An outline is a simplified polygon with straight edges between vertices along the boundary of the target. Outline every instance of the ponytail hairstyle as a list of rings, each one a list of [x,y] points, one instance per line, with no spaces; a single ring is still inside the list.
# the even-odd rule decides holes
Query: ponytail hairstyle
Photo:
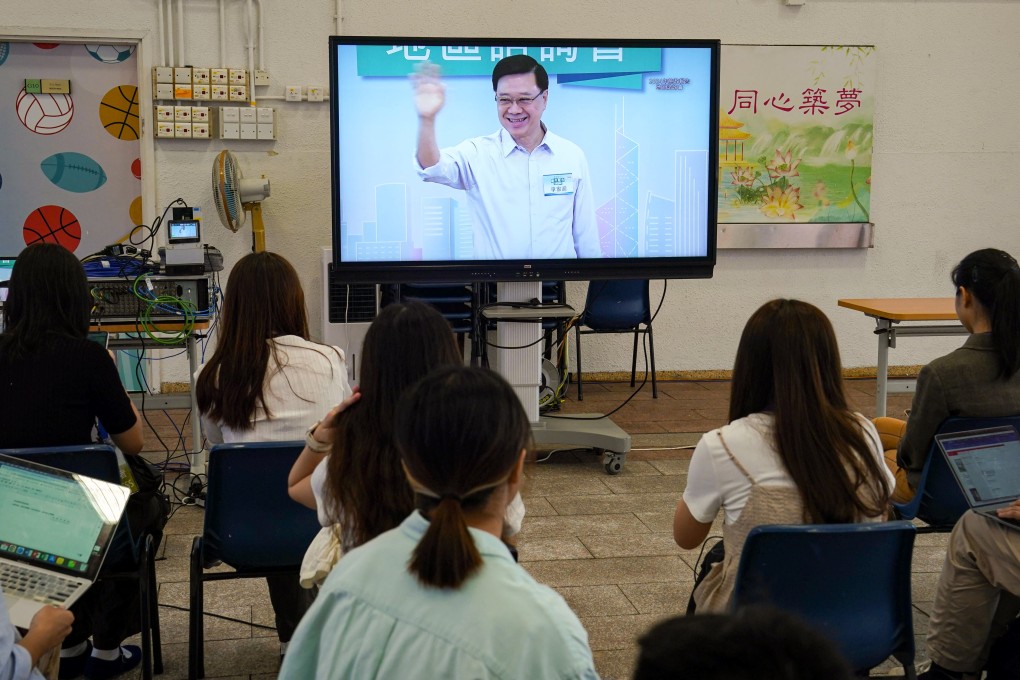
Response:
[[[26,247],[18,256],[9,281],[9,295],[3,307],[3,333],[0,337],[0,359],[9,362],[26,357],[39,349],[51,335],[79,338],[87,338],[91,299],[85,273],[80,262],[68,249],[55,243],[41,242]]]
[[[957,289],[964,288],[971,292],[987,312],[992,329],[991,334],[999,365],[998,377],[1009,379],[1020,370],[1020,267],[1015,259],[1004,251],[988,248],[973,252],[965,257],[952,271],[951,278]]]
[[[817,307],[798,300],[777,299],[766,303],[750,317],[741,336],[733,372],[729,418],[733,421],[757,412],[771,412],[774,416],[773,440],[780,459],[796,485],[803,503],[806,523],[852,523],[884,513],[889,496],[880,463],[871,452],[873,447],[859,417],[849,409],[845,395],[838,347],[831,323]]]
[[[482,565],[482,559],[469,532],[465,513],[485,506],[494,490],[507,481],[519,459],[521,451],[529,446],[531,433],[529,422],[517,395],[507,382],[497,374],[486,369],[465,367],[447,367],[432,372],[402,398],[397,410],[394,434],[408,480],[415,491],[419,509],[430,519],[429,527],[413,552],[408,568],[425,587],[456,589]]]

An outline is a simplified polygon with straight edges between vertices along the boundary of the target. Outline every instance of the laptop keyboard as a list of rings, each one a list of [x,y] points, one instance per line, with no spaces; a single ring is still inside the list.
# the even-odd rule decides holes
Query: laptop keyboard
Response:
[[[62,603],[78,588],[80,581],[73,580],[54,573],[43,572],[25,569],[11,563],[0,563],[0,583],[5,593],[16,594],[23,598],[45,603]]]

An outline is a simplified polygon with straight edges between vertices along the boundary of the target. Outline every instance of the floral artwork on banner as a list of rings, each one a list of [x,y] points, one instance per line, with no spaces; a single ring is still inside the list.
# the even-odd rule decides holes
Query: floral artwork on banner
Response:
[[[876,59],[874,46],[773,46],[723,45],[720,99],[718,223],[870,223],[871,176]]]

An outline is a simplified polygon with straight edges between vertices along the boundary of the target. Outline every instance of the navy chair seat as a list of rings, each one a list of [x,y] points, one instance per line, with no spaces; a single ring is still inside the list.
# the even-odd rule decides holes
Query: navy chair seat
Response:
[[[909,521],[879,523],[758,526],[749,532],[741,556],[734,588],[733,608],[754,604],[768,604],[797,615],[835,642],[855,671],[864,672],[893,656],[901,663],[908,678],[915,678],[911,594],[911,560],[916,529]]]
[[[649,298],[649,281],[645,279],[631,280],[589,281],[585,308],[575,326],[576,364],[576,375],[579,401],[583,399],[581,335],[595,333],[633,333],[634,338],[632,356],[631,388],[635,385],[639,335],[643,334],[647,337],[649,364],[651,376],[653,398],[657,398],[657,387],[651,312]]]
[[[306,550],[320,528],[316,512],[293,501],[288,495],[286,480],[290,470],[304,446],[302,441],[222,444],[214,446],[209,452],[207,468],[208,476],[203,533],[193,540],[190,569],[189,648],[189,680],[204,677],[204,585],[205,581],[297,574]],[[230,566],[234,571],[205,571],[221,563]]]

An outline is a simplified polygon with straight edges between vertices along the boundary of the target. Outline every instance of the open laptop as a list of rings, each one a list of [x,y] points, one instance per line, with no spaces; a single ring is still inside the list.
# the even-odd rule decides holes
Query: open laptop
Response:
[[[0,257],[0,308],[6,302],[8,291],[8,285],[15,262],[15,257]]]
[[[0,562],[0,581],[11,621],[18,627],[27,628],[36,611],[49,604],[68,606],[80,597],[95,580],[127,503],[129,491],[126,487],[0,454]]]
[[[936,435],[936,440],[970,507],[976,512],[1016,530],[1020,530],[1020,521],[998,517],[995,511],[1010,504],[1020,498],[1020,434],[1011,426],[997,427]]]

